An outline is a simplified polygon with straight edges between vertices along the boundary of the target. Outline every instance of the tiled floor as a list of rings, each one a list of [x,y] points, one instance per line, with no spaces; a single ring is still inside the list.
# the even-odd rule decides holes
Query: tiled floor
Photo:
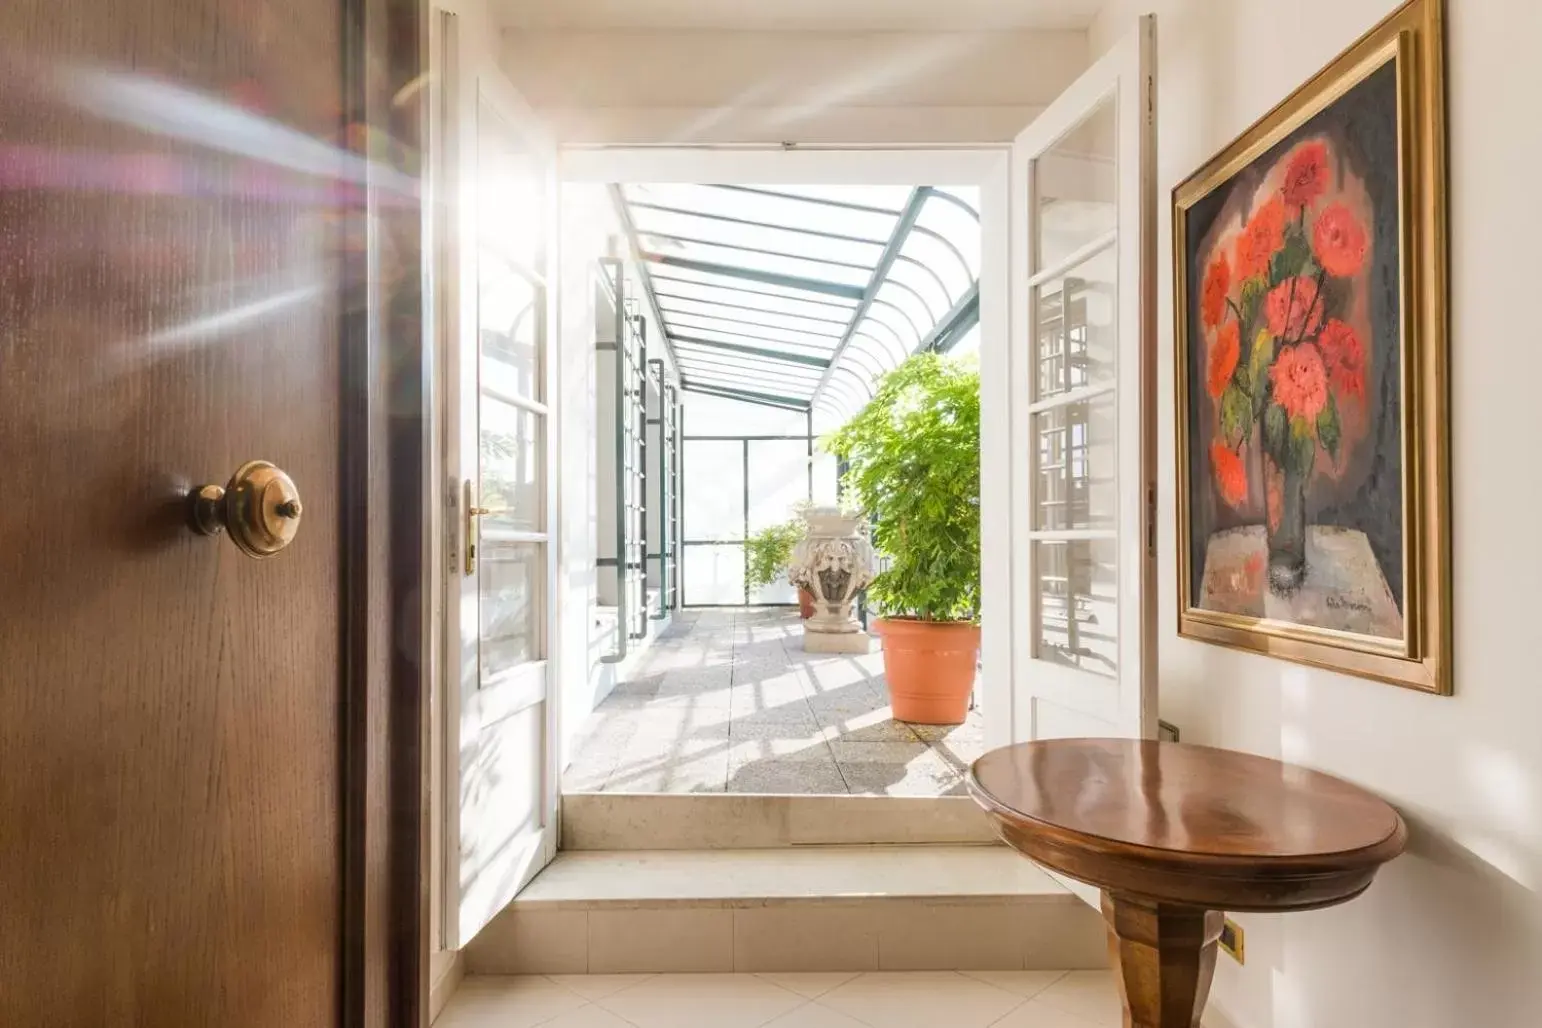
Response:
[[[891,719],[877,641],[867,656],[809,654],[801,646],[802,626],[795,612],[776,609],[714,609],[683,611],[644,655],[637,670],[616,688],[590,719],[563,783],[563,792],[681,793],[688,792],[925,795],[962,794],[968,765],[984,752],[983,726],[977,710],[960,727],[910,725]]]
[[[465,980],[450,1001],[435,1028],[807,1028],[1119,1028],[1122,1011],[1112,976],[1107,971],[943,972],[723,975],[661,975],[472,977]]]

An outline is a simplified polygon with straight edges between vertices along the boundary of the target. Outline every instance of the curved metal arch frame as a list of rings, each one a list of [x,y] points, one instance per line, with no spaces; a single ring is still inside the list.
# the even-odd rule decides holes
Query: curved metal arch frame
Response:
[[[733,251],[869,273],[868,287],[839,287],[853,303],[835,303],[817,292],[827,288],[833,296],[837,285],[808,280],[817,293],[803,296],[799,278],[744,266],[707,262],[725,281],[705,281],[679,276],[687,291],[702,290],[723,300],[678,296],[679,301],[700,306],[703,310],[668,310],[655,300],[666,342],[672,333],[671,314],[708,324],[681,325],[682,335],[692,331],[805,355],[818,346],[814,339],[830,340],[829,362],[807,402],[813,410],[827,390],[859,408],[874,395],[876,379],[922,347],[954,310],[937,310],[926,294],[927,282],[894,276],[897,264],[917,268],[954,309],[969,292],[952,291],[943,277],[955,263],[976,290],[978,281],[960,247],[941,230],[918,222],[932,198],[964,211],[978,226],[980,213],[963,198],[938,187],[916,186],[902,211],[751,186],[705,185],[698,188],[764,194],[815,206],[852,209],[895,218],[888,242],[862,236],[737,217],[728,212],[704,211],[627,196],[616,186],[611,194],[622,209],[635,255],[662,261],[660,271],[676,266],[692,269],[696,264],[643,248],[640,235],[708,247],[729,255]],[[883,251],[875,267],[692,236],[636,229],[623,209],[630,205],[696,220],[692,224],[707,226],[712,221],[802,234],[866,246],[883,245]],[[836,317],[817,317],[808,306],[796,313],[765,310],[749,298],[738,304],[731,301],[759,294],[780,301],[818,303]],[[910,237],[924,238],[942,265],[903,251]],[[776,319],[780,324],[707,314],[712,305]],[[839,335],[790,327],[790,321],[837,329],[840,315],[848,316]],[[769,352],[762,358],[750,357],[745,364],[759,360],[769,365],[777,359]],[[805,336],[804,343],[775,336]],[[643,261],[643,276],[651,277],[650,265]],[[926,329],[916,321],[918,315],[931,323]],[[880,296],[891,283],[896,292]],[[659,281],[673,281],[666,270]]]

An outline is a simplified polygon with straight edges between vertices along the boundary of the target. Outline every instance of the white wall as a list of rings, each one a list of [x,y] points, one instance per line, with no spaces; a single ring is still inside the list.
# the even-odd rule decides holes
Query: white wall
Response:
[[[1085,33],[1008,31],[985,33],[506,30],[503,42],[503,69],[565,143],[906,143],[1007,141],[1086,64]]]
[[[1161,507],[1160,654],[1162,716],[1179,724],[1185,741],[1217,744],[1310,765],[1364,785],[1394,802],[1411,824],[1410,853],[1385,869],[1366,896],[1333,910],[1276,917],[1245,916],[1247,966],[1221,958],[1211,1009],[1239,1028],[1517,1028],[1542,1023],[1542,696],[1535,593],[1542,578],[1542,539],[1532,514],[1542,503],[1542,478],[1529,451],[1542,426],[1535,394],[1542,367],[1531,310],[1519,300],[1536,294],[1534,240],[1542,236],[1542,207],[1534,199],[1542,142],[1533,100],[1542,90],[1536,45],[1542,37],[1542,4],[1493,0],[1450,0],[1448,58],[1451,161],[1452,407],[1456,696],[1438,698],[1177,638],[1176,615],[1170,216],[1170,188],[1396,6],[1389,0],[1114,0],[1093,29],[1093,50],[1100,53],[1148,9],[1158,12],[1160,255],[1160,481],[1168,485]]]

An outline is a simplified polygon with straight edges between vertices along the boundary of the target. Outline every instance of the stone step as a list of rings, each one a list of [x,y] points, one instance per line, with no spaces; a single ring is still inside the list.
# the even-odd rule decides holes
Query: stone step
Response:
[[[585,973],[1083,969],[1107,966],[1102,918],[1034,865],[1002,846],[785,846],[771,849],[565,852],[466,947],[466,969],[479,974],[580,974]]]
[[[606,850],[680,850],[874,844],[992,844],[998,841],[990,820],[970,797],[933,797],[837,795],[662,794],[570,793],[562,795],[561,848],[567,851]]]

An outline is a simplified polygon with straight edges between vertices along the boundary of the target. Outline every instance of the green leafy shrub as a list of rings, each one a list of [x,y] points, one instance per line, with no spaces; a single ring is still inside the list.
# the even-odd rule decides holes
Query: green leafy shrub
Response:
[[[848,483],[858,505],[872,518],[872,543],[888,563],[869,588],[869,597],[886,615],[931,620],[969,620],[978,616],[980,585],[980,419],[978,366],[974,360],[924,353],[911,357],[881,379],[875,396],[853,419],[823,442],[825,449],[848,462]]]
[[[801,518],[766,528],[750,536],[746,541],[746,586],[752,591],[771,584],[785,576],[794,548],[804,534],[805,526]]]

